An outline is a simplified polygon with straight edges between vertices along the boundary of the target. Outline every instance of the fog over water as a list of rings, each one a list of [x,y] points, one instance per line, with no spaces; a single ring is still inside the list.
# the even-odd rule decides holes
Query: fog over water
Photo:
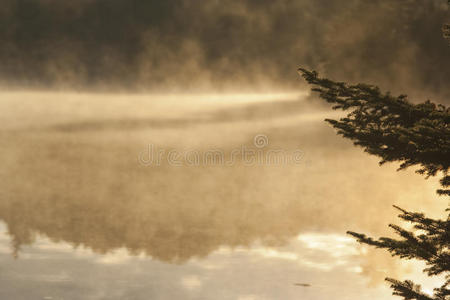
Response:
[[[350,229],[376,234],[388,234],[386,224],[397,220],[392,204],[438,216],[445,208],[445,201],[438,201],[434,192],[438,185],[434,179],[426,180],[410,171],[396,173],[394,165],[379,167],[376,160],[335,135],[334,131],[323,122],[324,117],[339,116],[306,94],[168,95],[135,95],[44,93],[27,92],[1,94],[1,175],[0,219],[3,225],[0,247],[0,259],[3,265],[0,278],[1,297],[27,300],[33,295],[58,299],[124,299],[185,299],[296,299],[304,294],[309,299],[323,299],[332,296],[338,299],[374,299],[389,299],[390,292],[381,280],[387,275],[410,276],[413,269],[399,264],[379,251],[363,249],[343,233]],[[288,153],[300,149],[303,155],[297,163],[273,164],[247,164],[241,156],[228,165],[217,163],[175,166],[164,159],[159,165],[143,164],[139,157],[149,146],[185,153],[193,149],[201,153],[220,148],[225,156],[244,145],[248,149],[267,151],[278,148]],[[254,146],[254,136],[267,135],[268,143],[263,149]],[[295,286],[296,282],[311,284],[311,288]]]
[[[419,280],[428,292],[439,282],[420,273],[420,263],[395,261],[384,252],[363,247],[344,234],[348,229],[376,236],[391,235],[386,225],[399,221],[393,205],[441,218],[447,203],[435,194],[439,182],[434,178],[426,180],[412,170],[396,172],[397,164],[384,165],[340,137],[322,120],[342,116],[312,94],[296,72],[298,66],[313,69],[334,80],[371,83],[395,94],[408,94],[414,103],[427,99],[449,104],[450,48],[442,37],[441,24],[450,23],[449,7],[446,0],[222,0],[195,1],[191,0],[2,0],[0,12],[0,299],[95,299],[205,299],[256,300],[279,299],[346,300],[393,299],[384,277]]]

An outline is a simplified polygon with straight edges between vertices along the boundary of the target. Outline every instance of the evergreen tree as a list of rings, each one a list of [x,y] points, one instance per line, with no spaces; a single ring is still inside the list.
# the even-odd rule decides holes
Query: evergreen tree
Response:
[[[428,176],[443,175],[440,181],[442,188],[437,191],[440,195],[450,195],[450,177],[448,173],[450,162],[450,109],[442,105],[437,105],[429,101],[419,104],[413,104],[409,102],[406,95],[394,96],[388,93],[382,93],[378,87],[365,84],[350,85],[343,82],[337,82],[318,76],[317,72],[300,68],[299,71],[308,83],[314,86],[312,90],[318,92],[321,98],[332,104],[334,109],[350,110],[349,115],[339,120],[325,119],[336,129],[338,134],[353,141],[355,145],[363,147],[364,151],[381,158],[380,165],[389,162],[400,162],[399,170],[414,166],[420,167],[416,172]],[[398,240],[385,237],[376,240],[359,233],[349,231],[348,234],[356,238],[358,242],[387,250],[394,256],[404,259],[417,259],[426,262],[426,267],[423,271],[429,276],[443,275],[445,279],[441,286],[435,289],[433,295],[423,293],[420,286],[409,280],[401,281],[390,278],[386,278],[394,292],[392,293],[406,300],[450,300],[450,213],[445,220],[437,220],[425,217],[423,213],[413,213],[396,207],[401,213],[400,218],[413,224],[413,230],[409,231],[397,225],[388,225],[402,238]],[[443,26],[444,37],[450,39],[450,23]],[[446,213],[450,211],[448,207]]]
[[[338,120],[325,119],[336,129],[337,133],[353,141],[355,145],[363,147],[367,153],[381,157],[380,164],[396,161],[400,162],[399,170],[414,166],[419,166],[417,172],[428,177],[443,174],[440,182],[443,188],[438,190],[439,195],[450,195],[450,177],[448,173],[450,162],[450,109],[442,105],[437,105],[429,101],[416,105],[408,102],[406,94],[395,97],[387,93],[382,93],[378,87],[365,84],[351,85],[319,77],[317,73],[300,68],[299,71],[306,81],[315,86],[312,90],[318,92],[321,98],[334,105],[333,109],[351,110],[347,116]],[[359,242],[388,250],[394,256],[406,259],[417,259],[425,261],[427,266],[424,270],[429,276],[444,275],[446,280],[431,296],[422,292],[420,286],[408,280],[403,282],[390,278],[385,278],[390,283],[395,295],[401,296],[406,300],[450,300],[450,213],[445,220],[436,220],[428,218],[420,213],[412,213],[397,207],[401,211],[400,218],[414,224],[414,231],[408,231],[396,225],[389,226],[403,239],[397,240],[385,237],[375,240],[362,234],[349,231]]]
[[[406,95],[393,96],[388,93],[382,93],[378,87],[365,84],[350,85],[343,82],[337,82],[319,77],[317,72],[300,68],[299,70],[307,82],[315,86],[312,90],[318,92],[321,98],[334,105],[332,109],[352,110],[347,116],[338,120],[325,119],[336,129],[337,133],[354,141],[355,145],[363,147],[367,153],[381,157],[380,164],[397,161],[401,162],[399,170],[414,166],[420,167],[416,172],[430,177],[442,173],[441,183],[444,188],[437,191],[442,195],[450,195],[450,177],[448,173],[450,162],[450,109],[441,104],[437,105],[429,101],[416,105],[409,102]]]

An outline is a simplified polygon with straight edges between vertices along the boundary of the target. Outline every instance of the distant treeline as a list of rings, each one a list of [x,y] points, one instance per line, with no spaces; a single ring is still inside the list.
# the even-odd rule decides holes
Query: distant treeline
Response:
[[[439,29],[449,19],[447,1],[443,0],[382,0],[354,0],[350,1],[330,0],[230,0],[226,1],[164,0],[85,0],[71,1],[49,0],[3,0],[0,9],[0,81],[6,86],[91,88],[112,87],[129,89],[142,88],[164,88],[227,87],[239,83],[240,87],[277,86],[292,86],[298,83],[295,71],[298,64],[321,71],[325,75],[341,78],[347,81],[367,81],[391,90],[420,95],[432,95],[444,99],[449,97],[450,59],[448,46]]]

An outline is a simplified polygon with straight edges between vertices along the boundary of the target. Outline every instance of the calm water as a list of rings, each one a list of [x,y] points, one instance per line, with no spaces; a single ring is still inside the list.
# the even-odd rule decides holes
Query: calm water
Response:
[[[410,171],[396,173],[394,165],[379,167],[376,160],[336,135],[322,119],[338,115],[305,94],[243,95],[90,95],[35,93],[6,93],[0,95],[0,152],[2,163],[0,172],[0,299],[339,299],[391,299],[390,291],[382,281],[386,275],[402,278],[420,278],[415,265],[400,264],[379,251],[363,248],[344,234],[347,229],[379,235],[388,233],[386,224],[396,221],[397,212],[390,205],[395,204],[407,209],[425,211],[436,217],[445,207],[445,201],[435,199],[436,180],[426,180]],[[237,149],[264,155],[275,150],[285,158],[301,152],[295,161],[250,161],[242,155],[233,155]],[[211,150],[221,154],[223,159],[202,160]],[[150,149],[163,153],[158,163],[149,158]],[[255,136],[264,137],[264,144],[254,144]],[[170,151],[177,154],[176,162],[168,158]],[[431,288],[434,282],[427,281],[424,286]]]

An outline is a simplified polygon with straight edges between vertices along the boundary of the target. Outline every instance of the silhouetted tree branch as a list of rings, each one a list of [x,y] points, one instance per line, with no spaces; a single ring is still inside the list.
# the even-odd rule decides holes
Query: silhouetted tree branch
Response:
[[[433,103],[429,100],[420,104],[413,104],[409,102],[406,95],[393,96],[389,93],[382,93],[377,86],[362,84],[351,85],[343,82],[336,82],[329,79],[319,77],[317,72],[300,68],[299,72],[309,84],[314,86],[312,90],[319,93],[320,97],[333,105],[333,109],[341,109],[349,112],[347,116],[339,120],[325,119],[336,129],[338,134],[353,141],[355,145],[363,147],[364,151],[381,158],[380,165],[389,162],[400,162],[399,170],[414,166],[420,166],[416,172],[428,176],[436,176],[439,172],[443,175],[440,181],[442,188],[437,191],[439,195],[450,195],[450,178],[448,171],[450,164],[450,109],[442,105]],[[402,297],[406,300],[450,300],[450,213],[445,220],[437,220],[425,217],[423,213],[412,213],[395,206],[402,213],[398,216],[403,220],[413,224],[413,230],[409,231],[397,225],[389,225],[401,239],[395,239],[383,237],[376,240],[363,234],[350,231],[346,233],[356,238],[358,242],[387,250],[391,255],[406,259],[417,259],[425,262],[427,267],[423,270],[428,276],[445,275],[445,281],[439,288],[435,288],[432,296],[422,293],[420,285],[408,280],[402,282],[391,278],[385,278],[390,283],[395,295]],[[443,28],[444,37],[450,39],[450,24],[445,24]]]
[[[337,133],[353,141],[355,145],[363,147],[366,152],[381,158],[380,164],[397,161],[401,163],[399,169],[404,169],[411,166],[419,166],[418,173],[434,177],[439,171],[444,174],[440,182],[443,188],[437,191],[442,195],[449,195],[450,176],[447,175],[450,162],[450,110],[442,105],[437,105],[429,101],[419,104],[409,103],[405,94],[395,97],[387,93],[382,93],[378,87],[365,84],[351,85],[319,77],[317,72],[300,68],[299,71],[306,81],[314,86],[312,90],[318,92],[321,98],[334,105],[333,109],[349,110],[348,115],[340,120],[325,119],[336,129]],[[399,240],[383,237],[377,240],[352,231],[347,232],[361,243],[385,249],[395,256],[405,259],[416,259],[425,261],[427,267],[423,270],[430,276],[443,274],[446,280],[440,288],[435,289],[433,297],[422,293],[420,287],[411,281],[402,282],[391,278],[386,278],[397,295],[409,300],[447,300],[450,295],[449,285],[450,275],[450,215],[444,220],[429,219],[420,213],[412,213],[396,207],[401,213],[400,218],[414,225],[414,231],[408,231],[397,225],[389,225],[401,239]]]
[[[438,172],[442,172],[444,176],[441,180],[441,185],[445,188],[449,187],[450,179],[447,175],[450,164],[450,129],[448,125],[450,121],[450,109],[442,105],[437,105],[429,101],[415,105],[409,102],[406,95],[393,96],[388,93],[383,93],[375,86],[364,84],[351,85],[341,82],[337,82],[324,78],[320,78],[316,72],[300,68],[299,70],[307,82],[315,86],[312,90],[318,92],[320,96],[328,102],[334,104],[333,109],[352,110],[347,116],[338,120],[325,120],[337,129],[339,134],[354,141],[354,144],[363,147],[365,151],[381,158],[380,164],[396,161],[401,163],[399,169],[417,165],[421,167],[416,172],[430,176],[435,176]],[[450,195],[450,189],[441,189],[437,193]]]

